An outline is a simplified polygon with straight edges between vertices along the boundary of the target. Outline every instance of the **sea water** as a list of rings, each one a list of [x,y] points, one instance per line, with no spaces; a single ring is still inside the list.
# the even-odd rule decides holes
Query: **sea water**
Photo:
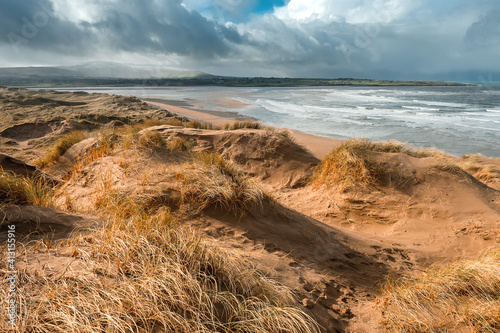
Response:
[[[487,156],[500,157],[500,87],[491,85],[487,86],[472,86],[434,87],[301,87],[279,88],[255,87],[247,88],[206,87],[181,87],[88,88],[70,89],[92,92],[103,92],[124,95],[134,95],[144,99],[151,98],[185,102],[195,109],[204,110],[235,111],[243,115],[258,119],[264,124],[285,128],[295,129],[315,135],[344,139],[364,137],[374,140],[396,140],[408,143],[417,147],[435,147],[455,155],[480,153]],[[221,103],[221,99],[230,99],[242,102],[234,108],[225,103]]]

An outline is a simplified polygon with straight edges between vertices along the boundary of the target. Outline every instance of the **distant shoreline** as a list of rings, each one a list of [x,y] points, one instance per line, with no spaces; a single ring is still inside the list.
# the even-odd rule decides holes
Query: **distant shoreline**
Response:
[[[46,89],[55,88],[76,88],[81,86],[92,87],[130,87],[134,86],[157,87],[182,87],[205,86],[234,87],[334,87],[388,87],[411,86],[419,87],[426,86],[440,87],[453,86],[474,86],[474,84],[467,83],[432,81],[413,81],[381,80],[346,78],[327,79],[305,78],[243,77],[203,76],[191,78],[144,78],[138,79],[116,78],[69,77],[21,76],[0,76],[0,86],[4,86],[28,88],[42,88]]]

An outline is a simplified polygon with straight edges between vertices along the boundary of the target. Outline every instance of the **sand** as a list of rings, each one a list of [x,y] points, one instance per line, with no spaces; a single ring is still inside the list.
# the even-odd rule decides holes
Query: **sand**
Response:
[[[377,153],[374,157],[384,162],[385,172],[389,177],[401,177],[408,180],[402,187],[383,182],[368,189],[340,192],[333,188],[314,188],[309,180],[320,160],[332,149],[340,145],[341,141],[292,131],[293,141],[285,140],[280,136],[280,128],[273,131],[244,129],[233,131],[203,130],[162,125],[144,129],[139,135],[153,130],[166,140],[182,138],[192,143],[194,151],[216,151],[270,192],[277,202],[272,206],[252,209],[244,216],[237,217],[215,206],[194,215],[181,215],[179,181],[168,173],[190,158],[186,155],[173,155],[162,149],[139,151],[120,150],[84,166],[71,181],[63,182],[61,201],[71,200],[75,212],[90,208],[103,183],[98,180],[107,174],[109,186],[129,196],[146,194],[153,200],[163,200],[179,218],[184,227],[196,230],[220,246],[242,254],[256,265],[262,272],[295,291],[300,305],[305,307],[318,321],[325,332],[372,332],[383,331],[378,322],[382,315],[373,302],[387,276],[413,276],[430,265],[446,262],[462,257],[471,257],[485,249],[500,244],[500,160],[479,156],[460,159],[445,155],[422,158],[411,157],[403,153]],[[0,130],[2,161],[14,173],[39,172],[22,163],[31,162],[68,130],[106,126],[145,114],[155,117],[174,113],[221,125],[236,119],[151,101],[146,102],[169,111],[145,105],[140,101],[97,94],[90,96],[67,93],[57,95],[57,99],[86,105],[55,106],[53,93],[36,93],[53,101],[39,100],[37,105],[28,106],[13,103],[12,93],[24,102],[32,92],[3,90],[0,102],[9,107],[10,115]],[[56,229],[55,237],[60,240],[84,225],[99,224],[99,218],[47,208],[23,207],[17,215],[4,216],[1,236],[6,222],[17,223],[37,220],[31,216],[39,214],[37,232]],[[74,146],[53,165],[45,170],[50,176],[61,179],[68,166],[84,156],[95,143],[91,138]],[[81,116],[68,119],[48,118],[43,108],[47,104]],[[451,164],[461,165],[469,171],[442,166]],[[488,177],[480,177],[479,171],[488,169]],[[31,116],[20,119],[23,112]]]
[[[218,98],[220,99],[215,99],[215,101],[217,104],[218,105],[227,108],[238,109],[247,106],[251,105],[234,99],[228,98]]]

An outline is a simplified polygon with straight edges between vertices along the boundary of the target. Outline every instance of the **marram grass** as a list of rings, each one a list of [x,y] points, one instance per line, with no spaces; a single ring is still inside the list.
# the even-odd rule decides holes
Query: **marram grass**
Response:
[[[429,268],[419,279],[407,278],[387,281],[383,289],[383,294],[378,300],[383,316],[382,325],[390,332],[447,332],[451,331],[478,332],[500,332],[500,247],[489,250],[480,255],[476,260],[461,260],[445,266]]]
[[[11,172],[5,171],[0,167],[0,206],[5,205],[37,205],[50,206],[53,198],[53,189],[46,181],[41,178],[33,177],[28,177],[17,175]]]
[[[192,162],[182,165],[175,175],[177,180],[180,184],[180,188],[183,205],[198,212],[208,207],[220,207],[237,215],[243,215],[253,208],[262,208],[266,202],[271,202],[271,198],[259,185],[256,181],[236,170],[234,166],[228,162],[219,154],[214,152],[210,153],[201,152],[197,154]]]
[[[46,152],[43,156],[33,162],[37,167],[42,168],[49,165],[53,163],[70,148],[75,144],[85,139],[87,135],[84,131],[74,131],[65,135],[58,139],[52,148]]]
[[[71,240],[61,247],[70,246],[79,271],[75,271],[70,267],[56,277],[47,278],[42,274],[20,270],[17,281],[17,293],[20,306],[17,321],[17,332],[234,332],[294,332],[303,333],[318,332],[318,328],[313,319],[296,306],[296,301],[290,291],[262,275],[245,259],[207,243],[194,233],[176,228],[167,223],[168,214],[164,211],[141,220],[142,228],[134,228],[132,224],[121,222],[126,228],[108,228],[89,235]],[[6,260],[1,261],[0,268],[0,278],[7,275]],[[0,328],[5,329],[6,317],[6,310],[0,313]],[[1,299],[7,299],[7,288],[1,288],[0,294]],[[5,260],[6,252],[4,248],[0,254]]]
[[[59,274],[46,277],[43,264],[37,269],[20,269],[16,281],[16,296],[19,305],[16,332],[207,332],[229,332],[312,333],[320,331],[316,322],[297,305],[297,301],[291,291],[263,275],[245,258],[209,243],[192,231],[181,229],[167,207],[160,205],[146,205],[143,200],[114,190],[104,181],[101,190],[95,196],[93,213],[108,221],[107,226],[82,236],[77,236],[52,246],[54,252],[72,253],[67,265]],[[181,177],[194,200],[204,205],[220,204],[238,210],[260,203],[265,194],[254,183],[238,172],[218,154],[199,153]],[[19,204],[46,204],[44,190],[40,192],[34,184],[7,173],[0,173],[0,191],[3,201]],[[123,136],[103,132],[97,143],[95,160],[124,144]],[[23,256],[37,255],[41,245],[33,242],[17,252],[17,262],[23,262]],[[5,280],[8,274],[6,246],[0,249],[0,279]],[[9,329],[7,311],[0,311],[0,331]],[[0,299],[8,300],[8,288],[0,288]],[[134,135],[133,146],[141,146]],[[176,145],[184,147],[186,143],[178,141]],[[64,197],[65,193],[61,189],[58,195]],[[229,189],[231,195],[224,194]]]
[[[403,153],[413,157],[421,158],[425,157],[434,156],[441,153],[430,149],[416,149],[408,147],[403,143],[396,141],[376,142],[366,139],[355,138],[344,142],[338,147],[333,149],[323,160],[317,168],[312,178],[312,183],[317,187],[336,187],[342,192],[352,188],[365,188],[378,182],[384,174],[384,167],[382,163],[375,161],[371,154],[374,153]]]

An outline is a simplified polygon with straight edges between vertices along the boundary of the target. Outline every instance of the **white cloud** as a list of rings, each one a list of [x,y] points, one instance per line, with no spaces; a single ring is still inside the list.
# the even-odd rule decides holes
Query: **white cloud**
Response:
[[[93,23],[98,21],[101,16],[102,5],[101,1],[97,0],[52,0],[55,14],[62,19],[67,20],[78,23],[82,22],[86,22]],[[110,1],[114,3],[114,0]]]
[[[421,1],[415,0],[353,0],[349,1],[341,0],[291,0],[287,6],[276,9],[276,16],[283,20],[297,20],[303,23],[319,20],[329,22],[336,20],[344,21],[354,24],[374,22],[381,22],[388,23],[404,17],[408,13],[419,5]]]

